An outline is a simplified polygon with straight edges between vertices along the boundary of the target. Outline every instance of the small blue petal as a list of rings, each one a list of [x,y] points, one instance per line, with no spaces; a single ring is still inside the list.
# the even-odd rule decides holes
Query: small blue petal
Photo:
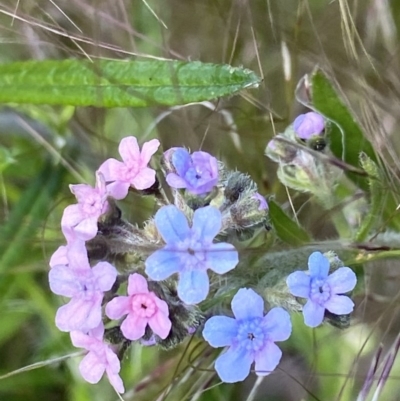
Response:
[[[279,363],[282,356],[282,352],[278,346],[272,342],[268,342],[264,348],[256,354],[255,359],[255,373],[260,376],[265,376],[271,373],[276,367]]]
[[[263,319],[263,326],[268,335],[268,339],[272,341],[283,341],[287,340],[290,336],[292,331],[292,326],[289,313],[282,308],[278,307],[271,309]]]
[[[238,252],[236,250],[233,245],[226,243],[219,243],[217,244],[212,244],[208,249],[206,255],[207,263],[207,267],[219,274],[223,274],[231,270],[238,264],[239,260]]]
[[[238,325],[236,320],[232,318],[224,316],[214,316],[206,321],[204,329],[202,334],[205,340],[213,347],[217,348],[231,345],[232,339],[236,338]]]
[[[179,176],[184,177],[186,173],[186,172],[190,167],[192,163],[191,157],[189,153],[186,149],[182,148],[178,148],[173,152],[172,159],[172,163],[176,170]]]
[[[148,257],[145,262],[145,271],[148,276],[153,280],[163,280],[167,278],[173,274],[182,271],[181,258],[179,254],[173,251],[163,248],[165,249],[158,250]]]
[[[310,271],[310,274],[311,278],[316,278],[325,279],[328,275],[330,267],[330,265],[329,261],[322,253],[318,252],[315,252],[310,255],[308,262],[308,266]]]
[[[337,315],[341,315],[348,314],[352,312],[354,308],[354,304],[352,300],[348,297],[343,295],[334,295],[324,304],[325,308],[331,312]]]
[[[303,309],[303,313],[305,324],[310,327],[315,327],[319,326],[322,322],[324,317],[325,308],[316,303],[315,303],[310,300],[309,299],[305,305],[304,305]]]
[[[263,317],[264,307],[264,302],[261,296],[251,289],[241,288],[236,294],[233,298],[231,304],[232,310],[236,319],[241,320],[247,320],[254,317]]]
[[[221,212],[217,208],[210,206],[197,209],[194,214],[193,221],[192,232],[196,234],[196,238],[202,241],[207,243],[211,243],[214,238],[219,232],[221,228],[222,220]]]
[[[287,278],[286,282],[288,287],[291,294],[297,297],[308,298],[310,293],[310,276],[305,273],[306,272],[301,271],[297,271],[290,274]]]
[[[183,241],[190,236],[191,232],[189,227],[188,222],[185,216],[176,206],[172,205],[168,205],[160,208],[157,212],[154,219],[157,228],[162,237],[167,244],[173,244],[178,243]]]
[[[250,368],[253,361],[253,358],[250,353],[241,348],[236,349],[230,348],[227,352],[223,354],[218,357],[215,363],[215,368],[219,376],[223,382],[229,383],[233,383],[237,382],[242,381],[248,376],[250,372]]]
[[[209,290],[209,279],[206,271],[202,270],[190,270],[188,271],[183,271],[180,275],[180,279],[178,285],[178,295],[181,300],[187,304],[196,304],[202,301],[207,297]]]
[[[347,292],[353,290],[357,282],[357,278],[354,272],[350,268],[346,267],[341,267],[334,272],[327,278],[326,283],[328,283],[333,293],[338,294],[342,294]]]

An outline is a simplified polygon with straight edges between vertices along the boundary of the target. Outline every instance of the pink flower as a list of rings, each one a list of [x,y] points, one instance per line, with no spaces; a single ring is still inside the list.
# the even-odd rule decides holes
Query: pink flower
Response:
[[[112,158],[107,160],[101,165],[99,169],[103,174],[107,183],[107,188],[111,196],[117,199],[122,199],[126,197],[130,186],[140,190],[146,189],[152,186],[155,182],[155,170],[147,167],[152,155],[156,152],[160,144],[158,140],[154,139],[143,144],[142,151],[140,151],[136,137],[131,136],[122,139],[119,146],[119,152],[122,158],[123,162],[117,160]]]
[[[111,384],[117,392],[124,393],[124,386],[121,377],[119,376],[120,368],[120,361],[109,345],[103,342],[104,328],[103,323],[98,326],[87,334],[77,331],[71,332],[71,341],[75,347],[84,348],[89,351],[80,363],[79,368],[82,377],[88,382],[93,384],[98,383],[105,371]]]
[[[108,303],[106,307],[106,315],[112,319],[119,319],[123,316],[128,315],[121,325],[121,330],[126,339],[132,340],[136,340],[142,337],[145,333],[145,329],[148,324],[154,333],[163,339],[167,337],[171,329],[171,322],[169,318],[168,306],[166,302],[158,298],[153,292],[149,292],[146,278],[136,273],[129,276],[128,289],[128,296],[120,296],[115,298]]]
[[[68,266],[69,264],[68,254],[71,252],[78,252],[83,254],[87,252],[84,241],[75,239],[71,242],[69,242],[65,245],[60,246],[52,255],[49,262],[49,266],[52,268],[57,265],[64,265]]]
[[[49,271],[49,282],[51,290],[56,294],[71,298],[69,303],[60,307],[57,312],[56,317],[56,326],[62,331],[70,331],[74,330],[87,331],[96,327],[100,324],[102,318],[101,313],[101,308],[104,292],[110,290],[116,279],[117,275],[117,271],[112,265],[107,262],[100,262],[92,268],[90,267],[86,252],[81,251],[79,248],[73,247],[67,253],[68,265],[56,265]]]
[[[96,184],[95,188],[85,184],[70,185],[70,190],[77,197],[78,204],[67,206],[63,214],[61,222],[62,231],[68,242],[76,238],[86,241],[95,237],[97,233],[97,222],[99,217],[107,211],[108,205],[107,198],[108,194],[103,175],[100,172],[96,172]]]

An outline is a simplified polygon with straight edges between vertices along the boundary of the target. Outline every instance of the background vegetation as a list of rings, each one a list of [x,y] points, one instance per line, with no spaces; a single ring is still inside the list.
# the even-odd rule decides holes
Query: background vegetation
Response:
[[[312,197],[289,190],[280,184],[276,175],[277,166],[263,155],[267,142],[306,109],[294,98],[297,82],[318,65],[328,76],[360,126],[363,138],[360,148],[370,142],[384,164],[388,174],[380,193],[384,197],[391,193],[392,202],[382,203],[380,229],[397,229],[400,219],[397,214],[399,179],[399,114],[400,86],[399,69],[400,1],[396,0],[279,0],[153,0],[146,3],[139,0],[14,0],[0,2],[0,63],[27,60],[78,58],[92,60],[161,57],[245,66],[264,78],[260,87],[213,103],[179,108],[155,107],[139,109],[125,108],[102,109],[65,106],[1,105],[0,111],[0,358],[0,399],[9,401],[64,400],[117,400],[107,381],[92,386],[82,380],[77,369],[80,357],[60,358],[75,352],[67,334],[58,332],[54,324],[54,314],[61,301],[49,291],[47,280],[48,260],[53,251],[64,242],[60,230],[60,219],[64,207],[74,201],[67,184],[82,182],[93,183],[93,173],[104,159],[117,155],[117,145],[122,137],[135,134],[141,142],[158,137],[164,149],[183,145],[195,150],[201,148],[214,154],[230,168],[249,173],[258,184],[261,194],[273,194],[290,216],[295,216],[316,241],[335,240],[344,245],[347,239],[332,222],[332,213],[318,206]],[[168,352],[134,346],[123,364],[123,377],[127,390],[124,400],[268,400],[355,400],[371,362],[381,342],[385,353],[391,347],[399,331],[399,281],[398,236],[395,230],[379,254],[371,252],[360,261],[347,260],[358,272],[360,282],[356,297],[357,307],[351,328],[343,331],[327,326],[314,331],[296,323],[291,339],[284,345],[285,355],[277,372],[255,384],[255,376],[240,385],[218,385],[211,373],[193,375],[189,367],[193,343]],[[154,210],[154,201],[137,197],[124,205],[124,213],[133,222],[142,223]],[[398,360],[381,396],[385,400],[399,400]],[[18,369],[39,362],[44,364],[20,374],[8,375]],[[352,129],[346,133],[347,144],[352,142]],[[346,206],[344,201],[335,210]]]

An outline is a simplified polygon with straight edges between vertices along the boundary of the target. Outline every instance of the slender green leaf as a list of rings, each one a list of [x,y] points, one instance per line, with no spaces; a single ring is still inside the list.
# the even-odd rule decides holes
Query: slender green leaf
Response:
[[[22,103],[62,105],[110,107],[144,107],[156,105],[170,106],[214,99],[224,96],[234,94],[245,88],[257,87],[261,80],[252,71],[227,65],[218,65],[206,63],[168,60],[134,61],[110,60],[100,60],[93,63],[86,60],[64,60],[28,61],[0,65],[0,103]]]
[[[332,84],[322,71],[318,69],[312,74],[312,103],[315,110],[322,114],[329,120],[333,122],[330,134],[330,147],[335,156],[349,164],[358,167],[359,163],[359,156],[360,152],[364,152],[372,161],[377,161],[374,151],[371,144],[365,137],[361,128],[338,95]],[[365,177],[346,171],[347,176],[364,190],[368,190],[368,183]]]
[[[269,200],[269,214],[274,228],[278,237],[283,241],[291,245],[295,246],[299,246],[309,242],[310,238],[307,232],[294,221],[281,209],[279,205],[272,200]]]

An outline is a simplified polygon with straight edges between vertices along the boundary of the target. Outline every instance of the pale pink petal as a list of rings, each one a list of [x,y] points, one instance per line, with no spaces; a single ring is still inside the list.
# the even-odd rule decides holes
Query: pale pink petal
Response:
[[[70,190],[75,196],[79,203],[83,202],[87,196],[89,196],[95,191],[94,188],[89,185],[85,184],[77,184],[75,185],[71,185],[69,186]]]
[[[131,184],[134,187],[139,190],[147,189],[148,188],[152,186],[155,182],[155,170],[146,167],[146,168],[141,169],[136,176],[132,179]]]
[[[68,265],[67,250],[67,246],[60,246],[53,254],[50,259],[49,266],[52,268],[57,265]]]
[[[93,352],[89,352],[83,359],[79,365],[79,369],[82,376],[87,382],[94,384],[99,382],[105,371],[106,367],[104,361],[100,360],[98,356]]]
[[[90,267],[86,249],[85,242],[81,240],[76,240],[68,246],[67,256],[69,261],[69,267],[73,270],[79,270],[79,272],[90,271]]]
[[[60,307],[56,314],[56,326],[62,331],[75,331],[73,330],[87,331],[98,326],[101,321],[101,303],[103,296],[98,294],[91,299],[93,300],[88,301],[73,297],[69,303]]]
[[[107,189],[106,186],[106,181],[104,176],[100,171],[96,171],[96,187],[99,191],[100,194],[106,194]]]
[[[107,346],[105,350],[105,357],[107,364],[107,368],[110,372],[117,373],[120,371],[120,361],[115,353],[111,350],[109,346]]]
[[[125,338],[132,340],[137,340],[142,337],[145,333],[145,328],[147,324],[147,319],[142,318],[138,316],[134,316],[133,314],[129,314],[126,318],[121,325],[121,330]]]
[[[140,294],[149,293],[147,281],[146,280],[142,275],[135,273],[129,276],[128,286],[128,290],[127,291],[129,295]]]
[[[81,208],[79,204],[73,204],[75,205],[70,205],[65,208],[63,214],[61,221],[61,227],[74,227],[85,217],[82,212]]]
[[[96,281],[98,288],[102,291],[106,291],[110,290],[113,285],[114,284],[118,274],[114,266],[107,262],[100,262],[92,268],[93,275]]]
[[[124,296],[118,296],[110,301],[106,306],[105,311],[106,315],[111,319],[119,319],[123,316],[128,314],[131,311],[130,306],[130,297]]]
[[[107,185],[107,190],[111,197],[112,197],[117,200],[119,200],[123,199],[127,196],[130,185],[130,182],[116,181]]]
[[[135,164],[139,164],[140,158],[140,151],[138,143],[136,137],[130,136],[122,139],[119,145],[119,152],[124,163],[128,165]]]
[[[49,285],[52,292],[56,294],[68,297],[72,297],[77,294],[78,294],[80,290],[80,286],[77,280],[75,272],[68,267],[64,265],[57,265],[52,268],[49,273]]]
[[[81,220],[73,229],[78,239],[86,241],[87,240],[89,240],[93,238],[97,235],[98,229],[97,222],[100,215],[100,212],[98,215],[90,217],[86,217]]]
[[[152,156],[158,149],[160,145],[160,143],[157,139],[153,139],[148,142],[145,142],[142,147],[141,155],[140,160],[140,167],[146,167],[150,160]]]
[[[158,298],[154,293],[150,293],[151,297],[155,303],[159,311],[166,315],[167,316],[169,316],[169,313],[168,304],[164,301]]]
[[[124,393],[125,391],[123,383],[121,377],[117,374],[113,373],[108,369],[106,369],[107,376],[111,385],[112,385],[115,390],[119,393]]]
[[[170,187],[179,189],[188,187],[187,186],[187,183],[185,179],[182,178],[178,175],[174,173],[169,173],[166,178],[166,180],[168,184]]]
[[[167,315],[166,315],[160,311],[157,312],[157,313],[148,320],[148,323],[153,332],[163,339],[164,339],[169,335],[172,325],[170,320]]]
[[[102,174],[103,174],[105,181],[108,182],[118,180],[121,174],[121,170],[124,171],[125,167],[124,163],[121,162],[113,158],[111,158],[104,161],[100,167],[99,167],[98,171]]]
[[[93,342],[98,340],[94,339],[88,335],[80,331],[71,331],[70,335],[72,344],[76,347],[82,348],[89,349]]]

